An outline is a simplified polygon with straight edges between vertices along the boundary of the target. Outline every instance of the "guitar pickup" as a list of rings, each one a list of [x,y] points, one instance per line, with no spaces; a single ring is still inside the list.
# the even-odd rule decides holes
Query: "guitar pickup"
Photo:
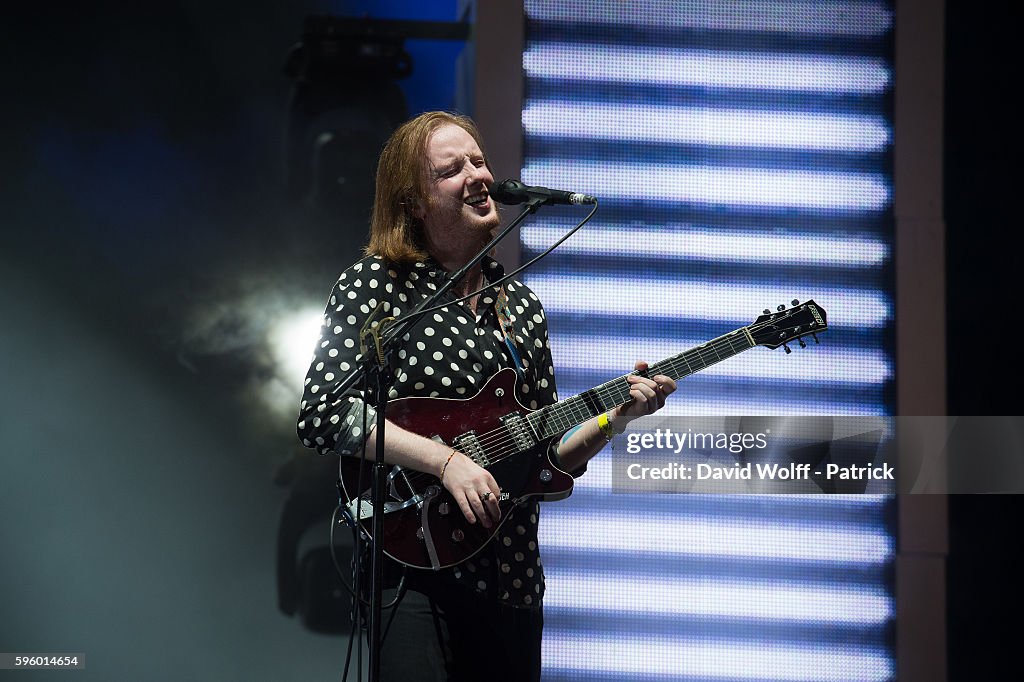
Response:
[[[500,420],[516,444],[518,450],[522,451],[530,449],[536,444],[536,440],[531,433],[529,425],[525,418],[519,412],[513,412],[500,418]]]

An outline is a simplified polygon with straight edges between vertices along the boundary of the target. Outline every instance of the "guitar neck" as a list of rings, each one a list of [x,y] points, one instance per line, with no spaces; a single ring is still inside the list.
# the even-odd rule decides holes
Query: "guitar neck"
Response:
[[[629,384],[624,375],[569,398],[531,413],[527,418],[535,433],[540,439],[559,435],[571,428],[629,401]],[[646,375],[652,376],[661,374],[679,380],[700,371],[709,366],[736,355],[756,345],[746,326],[649,366]]]

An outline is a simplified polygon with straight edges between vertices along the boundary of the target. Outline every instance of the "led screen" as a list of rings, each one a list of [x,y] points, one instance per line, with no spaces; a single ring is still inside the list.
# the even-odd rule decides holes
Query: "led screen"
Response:
[[[595,195],[601,202],[596,218],[526,276],[548,311],[560,398],[569,397],[631,369],[635,359],[660,360],[750,323],[764,310],[812,298],[828,312],[829,331],[791,354],[758,347],[685,379],[666,410],[682,415],[883,415],[892,413],[892,27],[893,9],[885,2],[651,1],[526,0],[523,182]],[[892,568],[894,545],[889,498],[862,496],[629,495],[613,493],[608,454],[593,461],[568,502],[545,505],[541,529],[548,588],[545,600],[545,680],[884,680],[894,678]],[[582,208],[545,208],[522,229],[523,260],[539,253],[586,214]]]

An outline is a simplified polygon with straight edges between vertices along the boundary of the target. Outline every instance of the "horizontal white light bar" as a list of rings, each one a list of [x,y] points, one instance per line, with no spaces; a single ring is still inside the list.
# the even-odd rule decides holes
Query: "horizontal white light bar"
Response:
[[[797,296],[801,302],[812,299],[826,311],[829,325],[833,327],[882,327],[891,317],[890,306],[884,293],[876,290],[816,288],[795,283],[791,288],[783,289],[774,283],[765,285],[713,284],[685,280],[675,281],[638,276],[624,278],[603,276],[541,275],[525,278],[527,282],[544,304],[545,310],[575,312],[581,309],[636,318],[647,316],[671,316],[749,324],[766,308],[774,311],[777,304],[787,304]]]
[[[627,2],[610,2],[596,3],[591,0],[568,0],[550,1],[526,0],[525,11],[531,19],[542,21],[559,21],[664,28],[702,29],[766,33],[807,34],[818,36],[858,36],[867,37],[883,35],[892,24],[892,13],[883,3],[873,2],[822,1],[780,3],[776,0],[704,0],[699,3],[684,3],[677,0],[646,0],[638,10],[638,4]]]
[[[736,520],[666,517],[626,510],[618,514],[575,512],[570,516],[548,515],[540,526],[541,546],[582,552],[593,551],[647,552],[659,554],[818,561],[833,564],[880,564],[892,558],[892,538],[883,531],[873,532],[856,528],[842,529],[822,523],[794,524],[745,518]]]
[[[698,373],[722,377],[730,377],[817,382],[869,384],[881,383],[891,378],[892,371],[887,354],[879,350],[854,351],[827,345],[826,333],[821,334],[822,345],[815,344],[812,338],[806,351],[786,357],[781,348],[775,357],[769,357],[763,348],[756,348],[703,369]],[[654,363],[695,347],[704,341],[692,339],[668,341],[659,338],[611,337],[559,334],[552,342],[554,366],[560,370],[573,369],[589,370],[612,377],[632,371],[635,361],[641,359]],[[799,348],[794,341],[791,347]]]
[[[885,176],[877,173],[862,173],[715,167],[695,165],[677,166],[586,161],[528,161],[523,170],[523,181],[528,184],[550,187],[572,186],[574,191],[583,192],[605,200],[609,198],[656,201],[671,201],[723,206],[750,206],[845,211],[880,211],[890,203],[890,190]]]
[[[557,78],[590,81],[606,81],[656,85],[754,89],[825,93],[878,94],[890,87],[891,72],[884,59],[869,57],[841,57],[818,54],[791,55],[787,54],[729,53],[695,49],[688,50],[635,47],[613,47],[560,43],[543,43],[530,46],[523,55],[523,67],[529,77]]]
[[[889,126],[883,117],[876,116],[762,111],[744,111],[633,105],[546,102],[528,103],[521,117],[526,134],[605,140],[633,140],[651,142],[734,147],[785,148],[808,150],[872,152],[884,149],[891,141]]]
[[[720,580],[713,577],[679,579],[645,578],[641,581],[625,576],[616,577],[548,569],[544,569],[548,587],[544,601],[546,608],[562,608],[577,611],[630,613],[644,615],[702,616],[765,620],[804,621],[819,623],[867,625],[882,624],[893,616],[892,598],[880,587],[869,588],[843,587],[826,584],[813,585],[783,580]],[[834,541],[842,541],[841,532]]]
[[[704,639],[681,639],[664,637],[588,636],[575,630],[569,632],[552,629],[545,631],[543,647],[544,666],[547,671],[571,670],[573,675],[585,677],[588,672],[618,674],[623,681],[641,676],[677,676],[687,679],[736,679],[820,682],[880,682],[892,679],[894,673],[893,664],[887,652],[833,643],[826,643],[809,646],[790,646],[724,642]]]
[[[684,224],[668,225],[653,231],[642,225],[592,222],[556,249],[555,254],[612,255],[619,257],[651,257],[689,259],[702,261],[861,267],[880,267],[890,258],[889,245],[875,237],[863,234],[832,234],[782,233],[768,230],[758,233],[710,228]],[[521,228],[521,241],[528,249],[539,252],[548,248],[575,225],[548,222],[542,225],[529,225]]]

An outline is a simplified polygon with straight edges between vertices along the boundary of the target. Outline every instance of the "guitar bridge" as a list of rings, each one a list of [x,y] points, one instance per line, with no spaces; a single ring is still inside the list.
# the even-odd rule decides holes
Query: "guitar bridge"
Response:
[[[485,468],[492,463],[480,443],[475,431],[470,431],[460,435],[453,439],[453,444],[459,451],[468,456],[478,465]]]

